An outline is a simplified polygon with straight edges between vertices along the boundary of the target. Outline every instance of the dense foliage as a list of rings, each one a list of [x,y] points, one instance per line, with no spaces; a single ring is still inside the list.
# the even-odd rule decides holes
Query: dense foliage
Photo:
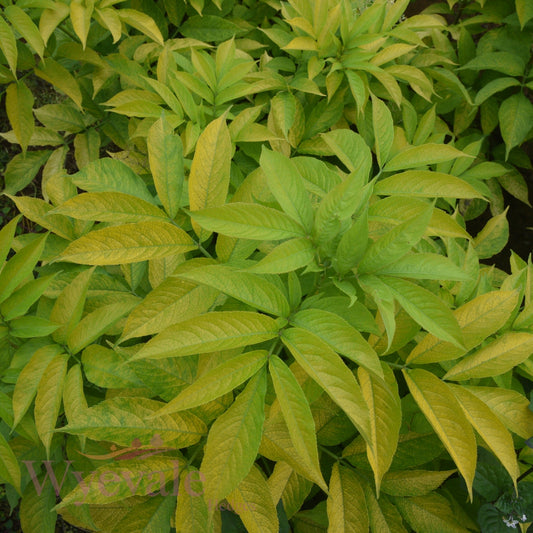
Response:
[[[509,234],[503,190],[527,204],[528,193],[523,171],[532,167],[525,147],[533,135],[533,4],[527,0],[448,0],[406,17],[409,0],[127,0],[0,0],[0,74],[8,123],[1,137],[21,150],[8,152],[3,191],[20,213],[0,229],[0,477],[25,533],[55,532],[57,515],[81,529],[110,532],[344,532],[497,533],[529,526],[533,516],[533,416],[530,399],[533,370],[533,263],[512,253],[508,272],[495,268],[489,259],[505,247]],[[490,209],[491,219],[477,235],[469,235],[466,222]]]

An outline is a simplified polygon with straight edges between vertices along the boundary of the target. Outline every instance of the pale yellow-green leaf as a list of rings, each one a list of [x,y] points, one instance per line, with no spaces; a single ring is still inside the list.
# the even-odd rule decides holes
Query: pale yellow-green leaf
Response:
[[[0,478],[14,487],[20,495],[21,489],[21,471],[16,457],[11,447],[4,437],[4,436],[0,434]]]
[[[222,292],[258,310],[279,316],[288,316],[290,310],[288,301],[282,291],[271,282],[258,275],[252,273],[239,271],[233,268],[223,265],[207,265],[201,268],[193,269],[178,276],[192,282],[209,286]]]
[[[196,468],[190,467],[180,471],[180,477],[175,517],[176,533],[212,533],[209,521],[208,505],[202,496],[203,489],[201,485],[201,479],[199,471]]]
[[[57,213],[81,220],[110,222],[117,223],[127,223],[156,220],[168,221],[168,217],[162,210],[140,198],[125,193],[108,191],[106,192],[97,192],[83,193],[75,196],[53,210],[53,213]]]
[[[125,459],[100,466],[83,478],[83,482],[78,483],[73,490],[65,496],[55,509],[60,509],[69,505],[92,504],[108,505],[135,496],[144,496],[161,490],[166,491],[165,485],[178,479],[180,469],[186,462],[179,456],[172,457],[163,455],[154,455],[137,459]],[[169,486],[168,490],[177,491],[178,487]]]
[[[332,349],[359,365],[363,366],[378,376],[383,378],[383,371],[378,357],[374,350],[357,330],[339,315],[325,310],[311,309],[305,309],[294,314],[291,323],[297,326],[305,329],[311,332],[330,345]]]
[[[316,249],[308,238],[303,237],[288,240],[280,244],[270,252],[256,264],[248,268],[248,271],[269,274],[291,272],[311,264],[316,253]]]
[[[65,344],[69,334],[80,320],[84,309],[89,282],[95,268],[90,268],[82,271],[63,289],[57,298],[50,315],[50,320],[62,325],[59,329],[55,331],[52,337],[58,343]]]
[[[329,493],[327,501],[327,512],[329,523],[327,533],[364,533],[368,532],[369,526],[369,521],[368,512],[366,507],[365,496],[361,485],[353,470],[335,463],[333,467],[329,485]]]
[[[66,418],[68,423],[73,422],[77,416],[88,408],[88,404],[84,392],[83,378],[80,364],[76,364],[68,371],[63,388],[63,404]],[[85,437],[81,436],[80,441],[83,448],[85,440]]]
[[[268,352],[263,349],[242,354],[220,364],[196,379],[193,384],[188,387],[159,411],[157,415],[166,414],[178,411],[190,409],[207,403],[233,390],[255,374],[266,364]]]
[[[387,494],[394,496],[408,497],[409,496],[421,496],[429,493],[439,488],[446,479],[456,472],[456,470],[438,470],[434,471],[426,470],[406,470],[402,471],[396,471],[385,474],[382,483],[382,491]]]
[[[472,500],[472,487],[476,466],[477,450],[475,438],[471,425],[463,413],[463,410],[448,386],[432,373],[422,369],[414,369],[403,373],[413,397],[454,461],[465,480],[470,497]]]
[[[170,277],[164,281],[144,298],[142,302],[132,311],[127,320],[122,334],[121,341],[136,337],[158,333],[170,326],[184,320],[192,318],[208,311],[215,301],[219,292],[207,286],[199,285],[174,277]]]
[[[507,428],[521,437],[527,439],[531,437],[531,429],[533,426],[533,412],[529,409],[530,401],[523,395],[516,391],[497,387],[467,386],[462,386],[467,390],[473,394],[487,405],[497,416]]]
[[[264,419],[264,405],[267,381],[266,376],[266,370],[262,370],[252,379],[248,383],[243,391],[239,395],[229,409],[214,422],[210,429],[200,470],[205,477],[204,486],[204,499],[213,506],[233,492],[238,485],[249,473],[255,460],[260,445]]]
[[[166,121],[162,117],[149,129],[147,140],[149,163],[157,193],[168,215],[173,218],[177,215],[179,208],[184,179],[183,147],[180,137],[174,133]]]
[[[38,54],[41,59],[43,58],[45,45],[38,29],[28,14],[20,7],[16,5],[8,5],[4,9],[4,13],[13,26],[17,31],[33,49]]]
[[[197,248],[189,235],[183,230],[169,223],[161,221],[137,222],[95,230],[71,243],[59,258],[63,261],[85,264],[98,265],[110,265],[132,263],[190,251]]]
[[[516,480],[520,473],[515,452],[513,440],[511,435],[505,426],[491,409],[485,403],[466,388],[464,387],[451,384],[450,388],[462,407],[465,415],[477,432],[495,455],[501,462],[507,470],[516,486]]]
[[[470,530],[460,524],[450,504],[446,498],[436,493],[432,493],[427,495],[408,498],[394,498],[393,501],[403,517],[412,527],[412,529],[418,533],[468,533]]]
[[[484,227],[476,236],[474,240],[474,246],[477,254],[480,259],[489,258],[498,253],[504,248],[508,241],[509,237],[509,225],[507,219],[507,210],[495,216],[488,221]]]
[[[34,98],[32,93],[23,81],[19,81],[9,85],[6,90],[5,107],[9,121],[12,127],[18,142],[21,147],[23,152],[25,152],[29,144],[34,131],[34,125],[33,110]]]
[[[502,336],[462,359],[446,373],[443,379],[450,379],[454,381],[460,381],[473,378],[491,377],[500,375],[515,367],[530,357],[533,352],[533,334],[524,332],[506,332]]]
[[[276,395],[294,447],[298,453],[316,472],[320,472],[316,435],[316,430],[308,400],[292,371],[278,356],[272,355],[269,360],[269,369]]]
[[[277,321],[266,315],[249,311],[220,311],[207,313],[203,315],[189,319],[167,328],[152,339],[137,352],[132,360],[147,358],[159,358],[183,356],[201,353],[207,353],[219,350],[239,347],[262,342],[270,339],[277,335],[279,328]]]
[[[198,139],[189,177],[189,190],[190,210],[196,211],[201,209],[220,206],[225,203],[229,185],[231,159],[233,151],[230,134],[225,121],[225,116],[221,116],[209,124]],[[209,236],[208,232],[202,230],[195,225],[195,230],[203,241]]]
[[[231,507],[238,514],[249,533],[279,533],[279,526],[277,512],[267,483],[258,467],[253,465],[249,473],[227,497],[227,500]]]
[[[52,344],[43,347],[35,351],[30,360],[21,371],[15,386],[13,394],[13,411],[14,415],[13,428],[18,424],[30,406],[34,398],[43,375],[50,362],[63,351],[62,346]]]
[[[105,305],[88,314],[75,326],[74,326],[67,339],[67,344],[71,353],[76,354],[91,343],[96,340],[115,324],[121,318],[137,305],[139,301],[133,300],[129,300]]]
[[[60,90],[72,99],[80,111],[83,111],[82,104],[82,94],[79,86],[76,80],[68,70],[60,64],[49,57],[47,57],[46,62],[42,62],[40,68],[36,68],[34,71],[37,76],[52,84],[55,88]]]
[[[118,15],[123,22],[133,27],[154,41],[162,46],[164,44],[164,40],[159,29],[153,19],[148,15],[137,10],[122,8],[116,11]]]
[[[298,363],[312,379],[319,384],[347,415],[355,426],[363,435],[368,443],[370,438],[370,427],[368,410],[359,386],[354,376],[338,355],[323,341],[311,332],[298,328],[292,328],[283,331],[282,336],[283,343],[287,346]]]
[[[203,421],[191,413],[176,413],[169,415],[153,416],[165,403],[141,397],[122,397],[118,396],[100,402],[78,414],[74,421],[61,428],[62,431],[78,435],[83,435],[95,440],[102,440],[116,443],[122,446],[130,446],[135,441],[148,448],[153,445],[154,439],[160,441],[166,446],[177,448],[191,446],[197,442],[206,434],[207,428]]]
[[[420,170],[397,173],[392,176],[379,181],[374,188],[374,192],[379,195],[395,195],[413,197],[444,197],[465,198],[469,199],[476,198],[482,198],[482,196],[477,190],[464,180],[444,173]]]
[[[424,364],[455,359],[476,346],[485,339],[500,329],[507,321],[511,313],[518,303],[518,291],[491,291],[475,298],[454,311],[454,315],[462,331],[464,344],[467,350],[455,346],[448,342],[440,340],[431,334],[426,335],[412,351],[405,362],[410,363]]]
[[[66,375],[69,355],[63,353],[54,357],[47,366],[38,385],[35,402],[35,421],[38,434],[45,447],[47,457],[49,457],[50,451],[50,447],[60,408],[62,399],[63,387]]]
[[[376,493],[379,495],[382,478],[390,467],[397,448],[402,417],[400,400],[394,375],[387,365],[382,365],[385,375],[383,379],[369,372],[361,367],[357,370],[362,393],[368,407],[370,418],[371,439],[367,444],[367,456],[373,470],[376,489]]]
[[[431,164],[435,164],[452,160],[466,155],[464,153],[450,145],[431,143],[408,148],[395,156],[386,164],[384,170],[388,172],[409,169],[413,169]]]
[[[82,0],[72,0],[70,4],[70,19],[74,31],[80,40],[84,49],[85,49],[91,21],[91,16],[93,11],[94,3],[90,2],[85,2]]]
[[[0,49],[3,53],[7,61],[13,75],[16,77],[17,64],[18,58],[17,42],[14,34],[12,30],[2,17],[0,17]]]

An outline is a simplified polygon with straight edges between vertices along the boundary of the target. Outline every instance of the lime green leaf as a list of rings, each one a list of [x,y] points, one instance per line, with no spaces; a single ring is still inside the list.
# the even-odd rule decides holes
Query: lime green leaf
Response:
[[[32,151],[15,155],[9,162],[6,167],[4,175],[4,180],[5,186],[4,193],[15,194],[32,182],[40,168],[45,164],[52,152],[47,150],[41,151]]]
[[[430,423],[451,456],[465,480],[470,497],[472,499],[472,485],[476,467],[477,450],[475,438],[471,425],[465,416],[460,405],[447,385],[434,375],[422,369],[416,369],[409,371],[402,371],[410,391],[422,412]]]
[[[247,311],[221,311],[207,313],[203,315],[189,319],[167,328],[147,343],[132,359],[176,357],[209,352],[255,344],[271,339],[277,335],[279,327],[275,320],[263,314]]]
[[[404,526],[403,520],[396,507],[389,501],[385,495],[380,495],[379,503],[375,496],[374,491],[369,485],[365,485],[364,490],[370,525],[372,533],[408,533]]]
[[[57,215],[52,212],[52,206],[43,200],[29,196],[25,196],[19,197],[9,196],[23,215],[30,220],[66,239],[71,240],[75,239],[75,231],[72,222],[62,215]]]
[[[400,278],[396,278],[385,276],[379,276],[383,283],[389,287],[394,297],[413,319],[429,332],[443,340],[450,342],[459,347],[463,347],[463,335],[456,318],[448,307],[444,304],[442,300],[429,291],[415,284]]]
[[[378,376],[383,378],[383,371],[378,357],[374,350],[355,328],[338,315],[325,310],[311,309],[298,311],[291,319],[292,324],[309,331],[331,346],[332,349],[360,365],[366,368]]]
[[[16,291],[0,305],[0,312],[5,320],[10,320],[26,313],[30,308],[41,296],[46,290],[57,274],[51,275],[42,277],[24,284],[21,288]]]
[[[387,106],[381,99],[377,98],[372,95],[372,120],[375,138],[375,146],[376,154],[379,166],[383,167],[387,161],[388,161],[394,138],[394,127],[391,113]]]
[[[436,493],[409,498],[394,498],[393,502],[405,520],[412,526],[413,530],[419,533],[434,533],[437,531],[444,533],[468,533],[470,530],[464,527],[458,522],[456,513],[446,498]]]
[[[30,360],[22,370],[16,383],[13,395],[13,407],[14,417],[13,428],[18,424],[28,409],[36,393],[42,377],[49,363],[58,355],[62,353],[62,348],[58,345],[49,345],[36,350]]]
[[[120,19],[115,9],[110,8],[106,8],[100,9],[96,8],[95,11],[95,18],[105,27],[109,30],[113,37],[113,44],[117,42],[121,38],[122,32],[122,24]]]
[[[363,213],[353,222],[351,227],[343,234],[337,248],[336,257],[337,269],[340,274],[344,274],[357,265],[362,258],[368,246],[368,211],[366,208]]]
[[[8,443],[0,433],[0,478],[4,481],[9,483],[16,489],[19,494],[21,493],[21,471],[16,456]]]
[[[522,30],[526,24],[533,16],[533,5],[526,0],[516,0],[516,9],[520,23]]]
[[[310,332],[299,328],[291,328],[282,332],[282,340],[305,372],[325,390],[331,398],[347,415],[355,426],[363,435],[368,442],[370,433],[369,428],[369,417],[367,408],[358,383],[352,373],[337,354],[325,343],[321,339]]]
[[[168,278],[145,297],[138,307],[132,311],[125,324],[121,341],[135,337],[139,337],[160,332],[167,327],[206,312],[214,304],[219,292],[207,286],[201,286],[176,278]]]
[[[308,266],[313,261],[316,251],[310,239],[306,237],[302,237],[285,241],[277,246],[262,259],[254,265],[246,269],[250,272],[265,274],[274,274],[292,272],[300,268]]]
[[[205,229],[223,234],[232,237],[262,240],[277,240],[305,236],[305,230],[290,217],[278,210],[263,206],[259,204],[235,202],[221,207],[210,208],[190,213],[192,218]]]
[[[258,467],[253,464],[250,472],[227,497],[228,502],[242,520],[247,532],[252,533],[279,533],[279,528],[278,516],[269,487]]]
[[[48,82],[71,98],[81,112],[83,111],[82,102],[82,93],[76,80],[68,70],[60,64],[49,57],[47,57],[46,62],[41,63],[40,68],[36,68],[34,71],[36,75]]]
[[[447,280],[456,281],[467,281],[471,278],[465,272],[446,257],[437,254],[425,253],[419,253],[408,255],[378,271],[378,274],[385,274],[392,276],[420,279]]]
[[[502,336],[486,345],[480,349],[464,358],[447,372],[443,379],[450,379],[456,381],[460,381],[468,379],[498,376],[510,370],[524,361],[533,353],[533,334],[524,332],[506,332]]]
[[[163,47],[164,40],[159,29],[152,18],[146,14],[136,10],[122,8],[116,11],[121,21],[133,27]]]
[[[59,328],[59,324],[54,323],[42,317],[34,316],[21,316],[10,321],[10,333],[13,337],[26,338],[46,336],[52,333]]]
[[[42,483],[43,489],[39,495],[32,482],[27,484],[20,503],[20,522],[23,531],[30,533],[55,533],[56,527],[57,514],[53,509],[56,502],[56,496],[54,488],[51,482],[45,483],[43,478],[40,475],[37,480]]]
[[[69,355],[63,353],[55,356],[47,366],[38,385],[35,403],[35,421],[38,434],[45,447],[48,458],[50,454],[50,447],[60,409],[64,382],[66,377]]]
[[[509,76],[520,76],[524,74],[525,62],[523,58],[518,54],[505,51],[498,51],[494,52],[488,52],[480,54],[458,69],[461,70],[494,70],[508,75]]]
[[[504,466],[510,475],[515,485],[520,472],[518,465],[512,437],[504,425],[490,408],[481,400],[464,387],[452,384],[450,387],[463,409],[465,415],[474,428],[491,450]]]
[[[159,411],[157,415],[190,409],[209,402],[233,390],[254,375],[266,364],[268,352],[262,350],[255,350],[232,358],[215,367],[195,380],[193,384],[188,387]]]
[[[248,474],[255,460],[260,444],[264,420],[264,406],[267,382],[266,377],[266,370],[262,370],[251,379],[232,405],[225,413],[218,417],[210,429],[201,466],[201,471],[204,476],[204,497],[207,502],[213,502],[213,506],[231,493]]]
[[[509,238],[509,226],[506,215],[508,208],[505,211],[491,218],[480,232],[476,236],[474,240],[474,247],[477,254],[480,259],[489,258],[498,253],[505,247]]]
[[[520,85],[520,81],[512,77],[500,77],[502,78],[497,78],[491,81],[482,87],[477,94],[475,98],[475,104],[480,105],[490,97],[495,94],[504,90],[511,87]]]
[[[83,412],[88,408],[87,401],[84,394],[84,383],[80,364],[73,365],[68,372],[63,387],[63,404],[66,418],[68,423],[72,422]],[[85,441],[85,437],[80,437],[82,448]],[[84,371],[86,367],[84,363]]]
[[[118,160],[109,158],[103,158],[89,163],[82,170],[71,177],[73,183],[78,187],[89,192],[119,192],[132,195],[142,199],[150,203],[155,204],[153,197],[148,191],[144,181],[124,163]]]
[[[0,49],[3,53],[13,74],[16,78],[18,56],[17,43],[14,33],[2,17],[0,17]]]
[[[473,187],[468,183],[461,179],[451,175],[439,172],[420,170],[408,171],[399,173],[380,181],[374,186],[374,192],[379,195],[396,195],[412,197],[427,197],[431,198],[442,197],[446,198],[450,197],[455,198],[482,198],[482,195]]]
[[[518,302],[518,291],[492,291],[475,298],[454,311],[454,315],[461,329],[466,349],[455,346],[448,342],[440,340],[433,335],[429,334],[412,350],[407,359],[407,363],[425,364],[456,359],[497,331],[505,324]]]
[[[0,267],[1,269],[4,265],[5,260],[13,244],[13,240],[17,226],[20,220],[21,216],[17,215],[0,230]]]
[[[533,427],[533,413],[530,408],[530,401],[523,395],[516,391],[499,387],[462,386],[467,390],[473,394],[488,406],[492,410],[508,429],[525,439],[531,438],[531,427]]]
[[[101,192],[83,193],[75,196],[53,210],[52,214],[57,213],[81,220],[113,222],[114,223],[128,223],[155,220],[163,220],[168,221],[167,215],[161,210],[152,204],[138,197],[120,192]]]
[[[38,29],[29,16],[19,7],[15,5],[9,5],[4,8],[4,13],[13,26],[39,56],[42,60],[45,46]]]
[[[94,268],[89,268],[78,274],[60,293],[53,307],[49,319],[63,326],[53,334],[54,340],[59,343],[65,344],[69,334],[82,317],[87,292],[90,279],[94,271]]]
[[[172,129],[162,117],[150,128],[147,139],[149,162],[155,186],[159,197],[168,215],[173,218],[177,215],[184,181],[184,171],[183,148],[180,137],[172,132]]]
[[[94,440],[102,440],[112,442],[124,446],[130,446],[135,439],[139,440],[141,445],[148,446],[155,437],[167,446],[181,448],[193,445],[206,433],[206,426],[199,418],[190,413],[175,413],[171,415],[153,416],[159,409],[165,405],[161,402],[144,398],[128,397],[115,397],[101,402],[80,413],[73,422],[61,428],[60,431],[80,435],[84,435]]]
[[[333,466],[329,486],[329,493],[327,501],[328,533],[343,533],[347,532],[358,533],[366,533],[369,529],[369,519],[365,501],[365,496],[361,485],[358,478],[352,470],[336,463]]]
[[[68,336],[67,342],[70,352],[74,355],[104,334],[110,328],[121,318],[137,305],[137,301],[133,300],[129,302],[121,302],[105,305],[86,315],[72,330]]]
[[[91,265],[108,265],[132,263],[187,252],[197,248],[189,235],[181,229],[169,223],[156,221],[148,221],[109,227],[93,231],[70,244],[63,253],[58,260]]]
[[[246,272],[239,271],[223,265],[208,265],[179,275],[179,277],[195,283],[207,285],[249,305],[261,311],[279,316],[288,316],[290,310],[287,299],[280,289],[272,283],[257,275]]]
[[[15,254],[4,266],[0,274],[0,303],[7,299],[13,292],[21,282],[31,275],[44,249],[45,242],[47,238],[48,234],[43,234],[35,239]]]
[[[260,163],[265,175],[269,188],[284,212],[302,225],[307,232],[311,231],[313,224],[313,212],[310,200],[302,178],[295,164],[288,158],[282,154],[268,150],[263,148],[260,159]]]
[[[396,226],[372,244],[365,253],[358,267],[359,273],[368,273],[375,272],[397,261],[407,254],[411,249],[421,239],[425,232],[432,215],[433,207],[428,205],[426,209],[421,213]]]
[[[311,468],[321,477],[315,426],[309,403],[301,387],[293,373],[279,357],[272,355],[269,359],[269,369],[278,401],[294,447],[298,453]]]
[[[416,168],[428,165],[449,161],[461,157],[465,157],[464,153],[450,145],[432,143],[408,148],[395,156],[385,165],[384,170],[388,172]]]
[[[408,497],[409,496],[422,496],[431,492],[439,488],[446,479],[456,472],[456,470],[440,470],[436,471],[420,470],[409,470],[405,471],[390,472],[385,475],[382,485],[382,491],[387,494],[394,496]]]
[[[22,80],[18,82],[10,84],[6,90],[6,95],[5,106],[9,121],[23,152],[25,153],[34,131],[34,125],[33,110],[34,98],[32,93]]]
[[[364,165],[367,165],[371,160],[371,154],[363,138],[358,134],[348,129],[336,129],[320,135],[329,147],[348,169],[351,173],[357,171]]]
[[[367,457],[373,469],[377,495],[379,495],[382,479],[390,467],[397,448],[402,417],[400,400],[395,377],[387,365],[383,365],[386,378],[382,379],[368,372],[363,368],[358,368],[358,375],[362,393],[368,407],[370,418],[371,439],[367,446]]]
[[[511,149],[523,143],[530,131],[533,118],[533,105],[527,97],[521,92],[519,92],[509,97],[501,103],[498,114],[501,133],[506,146],[506,160]]]

